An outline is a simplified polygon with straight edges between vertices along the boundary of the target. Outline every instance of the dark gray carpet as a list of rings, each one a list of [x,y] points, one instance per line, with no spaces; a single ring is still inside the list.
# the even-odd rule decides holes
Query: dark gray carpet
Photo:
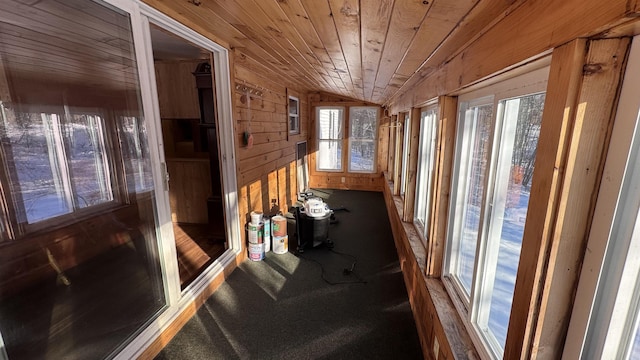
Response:
[[[335,213],[338,223],[330,226],[329,236],[335,244],[334,252],[323,246],[305,250],[303,254],[296,254],[295,228],[290,220],[290,252],[282,256],[269,252],[263,262],[246,261],[237,268],[159,355],[156,359],[422,359],[422,354],[394,244],[382,194],[373,192],[324,190],[315,192],[333,208],[345,207],[350,211],[339,211]],[[344,269],[350,269],[356,260],[353,273],[345,274]],[[331,285],[326,282],[341,282],[346,284]]]

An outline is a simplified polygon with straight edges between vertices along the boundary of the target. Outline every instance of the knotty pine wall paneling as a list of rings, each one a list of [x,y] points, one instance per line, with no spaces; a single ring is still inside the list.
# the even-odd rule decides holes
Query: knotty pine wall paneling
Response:
[[[269,72],[260,64],[245,54],[235,51],[234,58],[233,110],[233,115],[235,131],[236,157],[238,179],[240,220],[242,225],[247,222],[252,211],[261,211],[272,216],[279,212],[287,213],[297,198],[297,192],[295,155],[296,143],[307,140],[309,124],[309,110],[306,91],[293,87],[289,87]],[[300,134],[288,134],[288,94],[297,97],[300,105]],[[253,136],[253,143],[250,147],[245,141],[245,132]]]

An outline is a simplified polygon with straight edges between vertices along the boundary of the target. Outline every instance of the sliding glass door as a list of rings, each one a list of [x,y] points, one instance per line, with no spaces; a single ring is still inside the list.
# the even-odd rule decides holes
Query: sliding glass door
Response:
[[[167,305],[157,230],[159,223],[149,141],[149,120],[143,110],[139,69],[130,14],[107,4],[84,0],[30,2],[4,1],[0,4],[0,174],[1,191],[0,286],[0,330],[6,354],[10,359],[52,358],[102,358],[110,356],[137,333]]]

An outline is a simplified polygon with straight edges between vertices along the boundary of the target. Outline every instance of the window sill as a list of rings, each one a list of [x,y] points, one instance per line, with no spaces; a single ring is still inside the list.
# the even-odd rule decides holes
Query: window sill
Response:
[[[425,275],[426,251],[414,224],[401,221],[403,205],[402,199],[398,196],[393,194],[393,183],[385,177],[384,194],[398,254],[409,296],[425,358],[435,358],[433,350],[439,348],[437,358],[456,359],[476,359],[480,358],[461,318],[441,279],[437,278],[430,278]]]

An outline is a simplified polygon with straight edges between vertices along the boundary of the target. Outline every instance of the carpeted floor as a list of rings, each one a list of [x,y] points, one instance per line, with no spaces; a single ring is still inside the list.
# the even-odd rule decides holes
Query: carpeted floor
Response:
[[[303,254],[296,254],[295,227],[290,219],[290,252],[282,256],[269,252],[263,262],[246,261],[237,268],[159,355],[156,359],[422,359],[422,354],[394,244],[382,193],[355,191],[321,190],[314,193],[323,198],[333,210],[344,206],[348,211],[336,211],[337,224],[330,225],[329,237],[335,244],[333,251],[324,246],[305,250]]]

